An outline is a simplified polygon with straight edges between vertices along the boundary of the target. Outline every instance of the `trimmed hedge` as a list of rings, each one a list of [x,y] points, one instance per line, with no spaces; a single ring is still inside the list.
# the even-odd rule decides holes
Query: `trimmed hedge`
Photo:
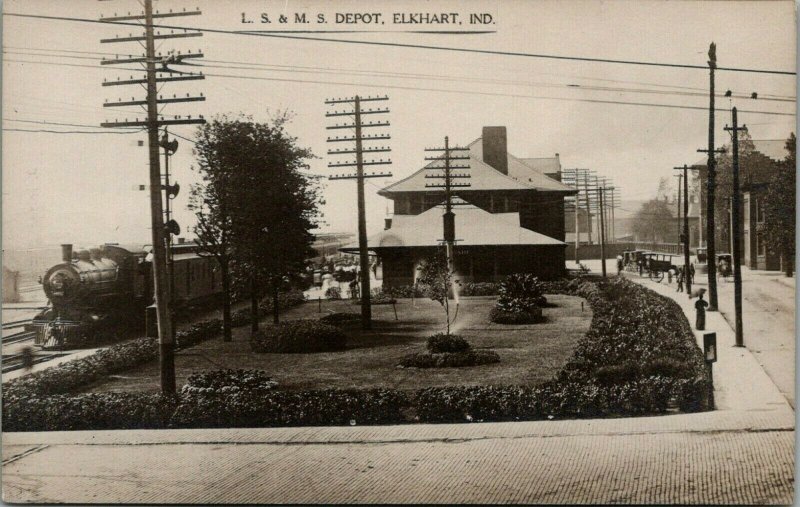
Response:
[[[404,408],[410,404],[408,395],[402,391],[387,389],[350,390],[346,389],[329,389],[296,392],[288,391],[272,391],[265,393],[242,391],[225,394],[184,395],[171,419],[170,427],[181,428],[238,427],[302,426],[311,425],[391,424],[405,421]]]
[[[353,325],[361,322],[361,313],[356,313],[336,312],[324,316],[317,319],[322,323],[339,326]]]
[[[450,353],[466,351],[470,349],[470,344],[462,337],[458,335],[441,333],[438,333],[431,336],[427,339],[427,348],[430,353]]]
[[[486,364],[496,363],[500,361],[499,355],[491,350],[470,350],[455,352],[433,353],[425,352],[410,354],[402,358],[399,365],[403,367],[424,368],[439,368],[476,366]]]
[[[85,394],[73,396],[55,396],[125,368],[133,363],[151,360],[158,348],[155,341],[117,345],[83,360],[78,360],[12,381],[3,386],[3,427],[5,431],[39,431],[85,429],[235,427],[254,427],[300,425],[392,424],[415,422],[445,422],[531,420],[558,417],[593,417],[660,413],[672,408],[693,411],[708,409],[706,396],[709,386],[702,355],[689,325],[677,303],[622,278],[610,282],[596,283],[580,280],[561,283],[562,291],[587,298],[594,314],[589,333],[580,340],[570,361],[554,379],[539,386],[461,386],[424,388],[411,393],[392,389],[286,391],[248,388],[224,389],[186,388],[173,399],[150,394]],[[237,376],[224,371],[190,380],[192,386],[222,385]],[[268,376],[259,371],[255,385],[271,385]]]
[[[343,350],[346,346],[346,336],[338,327],[313,320],[301,319],[268,326],[251,335],[250,342],[251,349],[258,353],[306,353],[323,352]]]
[[[185,394],[194,394],[210,392],[224,392],[241,390],[262,392],[275,389],[278,383],[261,370],[226,369],[225,370],[210,371],[192,374],[187,380],[187,384],[183,386],[181,392]]]
[[[541,309],[537,312],[535,311],[506,311],[496,307],[490,311],[489,318],[491,322],[502,324],[514,324],[518,325],[536,323],[544,321],[544,318],[541,314]]]

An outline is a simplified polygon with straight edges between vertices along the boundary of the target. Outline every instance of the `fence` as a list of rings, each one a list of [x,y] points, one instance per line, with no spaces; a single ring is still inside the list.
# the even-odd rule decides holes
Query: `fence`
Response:
[[[618,242],[605,245],[605,257],[608,259],[621,255],[623,251],[630,250],[646,250],[681,255],[683,252],[683,245],[679,243],[660,243],[638,242]],[[592,244],[590,245],[580,245],[578,251],[578,260],[600,259],[600,244]],[[566,250],[566,260],[575,260],[575,244],[568,244]]]

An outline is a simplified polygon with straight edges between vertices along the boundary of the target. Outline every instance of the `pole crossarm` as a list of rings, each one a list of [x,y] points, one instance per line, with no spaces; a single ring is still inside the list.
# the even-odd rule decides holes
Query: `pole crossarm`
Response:
[[[101,123],[101,127],[111,128],[118,127],[145,127],[150,125],[150,120],[136,120],[134,121],[108,122]],[[207,122],[204,118],[188,119],[155,120],[156,126],[173,125],[204,124]]]
[[[101,14],[99,21],[111,23],[115,22],[126,21],[145,20],[146,16],[144,12],[131,15],[129,12],[128,15],[118,16],[105,17]],[[152,19],[161,19],[165,18],[198,15],[202,14],[201,10],[186,11],[184,7],[184,10],[179,12],[172,12],[160,13],[157,11],[152,14]]]
[[[155,103],[164,104],[173,103],[206,101],[206,97],[202,96],[191,97],[171,98],[164,99],[158,98]],[[107,101],[103,103],[103,107],[137,106],[138,105],[147,105],[147,100],[140,100],[122,101],[120,100],[116,102],[109,102]]]
[[[335,112],[326,113],[326,117],[351,116],[355,115],[355,111],[344,111],[340,112],[334,111]],[[390,112],[388,108],[386,109],[379,109],[381,110],[375,109],[376,110],[370,109],[366,109],[361,111],[361,115],[370,114],[381,114]]]
[[[166,77],[156,77],[156,83],[183,81],[206,79],[202,72],[198,74],[188,73],[185,75]],[[102,86],[142,85],[147,83],[147,79],[133,79],[131,76],[131,79],[125,80],[120,80],[119,78],[115,81],[103,80]]]
[[[391,124],[387,121],[388,122],[371,122],[363,123],[359,126],[362,128],[377,127],[387,127]],[[353,129],[357,126],[354,124],[343,124],[341,125],[337,124],[332,126],[328,126],[325,128],[329,130],[340,129]]]
[[[179,38],[198,37],[204,36],[202,32],[188,32],[186,33],[175,33],[154,35],[152,39],[158,40]],[[100,43],[111,43],[134,42],[146,41],[147,37],[145,34],[141,36],[115,37],[116,38],[101,39]]]
[[[329,181],[330,180],[358,179],[359,177],[357,174],[348,174],[340,175],[336,174],[328,177]],[[388,178],[392,177],[392,173],[365,173],[360,177],[365,178]]]
[[[336,136],[327,138],[327,142],[351,142],[356,141],[360,142],[363,141],[384,140],[388,140],[392,137],[388,134],[374,134],[370,135],[347,137],[342,137]],[[361,151],[363,152],[363,148]]]
[[[178,63],[170,60],[169,61],[170,55],[165,56],[159,53],[159,55],[149,58],[145,55],[136,56],[129,54],[127,58],[121,58],[117,57],[112,59],[103,57],[100,62],[101,65],[127,64],[132,63],[147,63],[152,60],[155,63]],[[178,54],[177,57],[173,57],[173,59],[179,57],[180,59],[195,58],[203,58],[204,54],[201,52],[195,53],[187,52],[189,53]]]
[[[370,96],[364,97],[358,96],[350,98],[342,98],[326,99],[324,103],[329,105],[334,104],[350,103],[354,103],[357,101],[360,103],[374,101],[383,101],[388,100],[388,96],[378,96],[374,97]]]
[[[357,167],[360,162],[354,161],[354,162],[332,163],[327,164],[329,168],[348,167]],[[371,165],[386,165],[391,164],[391,160],[381,160],[375,161],[365,161],[361,162],[360,165],[366,166]]]
[[[362,153],[390,152],[391,152],[391,147],[366,147],[362,149]],[[358,152],[354,149],[331,149],[333,150],[328,150],[327,155],[355,154]]]

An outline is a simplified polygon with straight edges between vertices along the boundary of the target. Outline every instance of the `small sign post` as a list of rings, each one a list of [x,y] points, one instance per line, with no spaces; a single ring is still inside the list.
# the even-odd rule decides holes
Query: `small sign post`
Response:
[[[703,338],[703,349],[709,384],[708,396],[709,408],[714,409],[713,376],[713,363],[717,361],[717,348],[716,333],[704,333]]]

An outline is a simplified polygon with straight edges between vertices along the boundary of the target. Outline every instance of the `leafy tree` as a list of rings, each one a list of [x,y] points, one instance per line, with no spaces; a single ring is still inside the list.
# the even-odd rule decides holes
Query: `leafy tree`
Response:
[[[437,249],[437,252],[426,260],[419,269],[418,283],[423,286],[426,296],[442,305],[445,311],[446,323],[446,336],[450,335],[449,299],[448,294],[453,282],[452,274],[448,268],[446,254],[442,251]]]
[[[675,228],[673,216],[668,203],[663,200],[654,199],[644,203],[635,215],[635,221],[633,225],[633,231],[636,239],[640,241],[663,242],[675,234]]]
[[[767,192],[765,205],[766,237],[768,247],[774,251],[780,252],[786,277],[792,276],[795,251],[795,233],[796,211],[795,207],[796,191],[796,137],[793,132],[786,142],[787,156],[770,180]]]
[[[221,133],[216,123],[204,124],[199,130],[194,150],[198,164],[196,168],[203,181],[192,186],[189,201],[189,209],[194,212],[197,222],[194,229],[201,256],[209,256],[215,258],[221,273],[223,305],[223,341],[231,341],[231,233],[233,218],[230,202],[232,167],[227,161],[227,154],[217,149]]]
[[[309,168],[307,161],[313,156],[310,150],[297,146],[297,140],[285,131],[288,115],[284,114],[267,123],[256,123],[246,116],[232,120],[225,118],[214,123],[227,134],[220,142],[218,149],[229,154],[233,168],[233,184],[235,191],[229,194],[232,211],[231,238],[232,251],[237,261],[237,281],[248,286],[251,300],[251,328],[257,331],[259,318],[258,300],[263,290],[270,290],[273,300],[273,320],[279,322],[279,292],[302,279],[309,258],[315,256],[311,246],[314,238],[310,231],[315,228],[319,205],[322,201],[315,180],[302,172]]]

